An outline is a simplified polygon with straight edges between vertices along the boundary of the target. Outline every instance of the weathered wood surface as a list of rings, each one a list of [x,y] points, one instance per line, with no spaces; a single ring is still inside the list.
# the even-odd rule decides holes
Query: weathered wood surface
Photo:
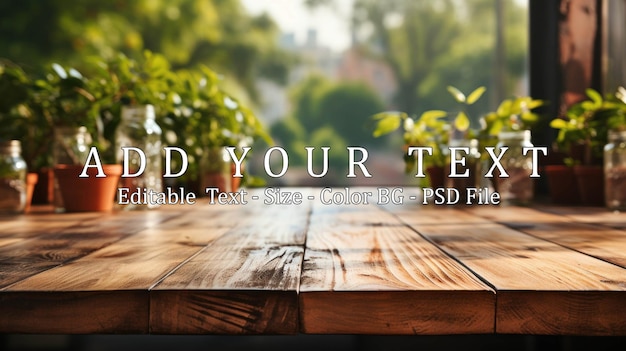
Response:
[[[475,207],[471,212],[494,221],[501,223],[537,237],[610,262],[626,268],[626,231],[612,228],[610,227],[620,227],[626,220],[626,215],[607,211],[598,212],[597,209],[593,212],[586,214],[560,210],[555,210],[556,213],[563,213],[559,215],[528,208],[503,208],[496,211],[491,211]]]
[[[421,221],[414,220],[415,213],[399,212],[399,217],[405,219],[418,231],[484,279],[497,290],[496,333],[506,333],[607,335],[626,334],[626,270],[617,266],[545,240],[529,235],[472,214],[476,209],[467,211],[455,209],[431,209],[418,211]],[[493,208],[479,210],[494,218],[500,218],[517,212],[524,221],[531,222],[540,216],[532,216],[520,208]],[[565,225],[569,222],[554,222],[554,226]]]
[[[300,293],[300,310],[303,333],[420,334],[488,333],[493,331],[495,294],[491,289],[454,260],[406,226],[374,206],[349,207],[316,205],[311,218],[311,225],[308,232]]]
[[[626,335],[626,214],[615,214],[602,209],[541,206],[530,208],[478,206],[453,208],[417,205],[413,200],[402,206],[327,206],[319,203],[319,189],[299,190],[317,197],[298,206],[264,206],[262,199],[243,206],[216,206],[201,202],[193,206],[167,206],[155,211],[102,214],[55,214],[38,212],[22,216],[0,217],[0,333],[135,333],[180,334],[217,333],[229,334],[338,333],[403,334],[506,333],[604,335]],[[408,187],[404,196],[413,194]]]
[[[148,289],[171,270],[225,230],[217,227],[206,230],[184,229],[185,225],[201,228],[209,223],[207,217],[193,216],[192,212],[181,211],[157,214],[153,212],[120,213],[106,221],[101,218],[64,230],[59,234],[41,235],[21,245],[29,245],[24,256],[30,267],[42,271],[7,287],[0,294],[0,309],[4,312],[0,318],[1,330],[14,331],[44,332],[86,333],[115,332],[148,333],[149,309]],[[27,309],[10,297],[18,297],[27,302]],[[93,318],[94,308],[97,304],[98,319]],[[30,270],[15,269],[10,272],[24,273]],[[32,255],[37,252],[42,256]]]
[[[165,278],[151,292],[151,333],[197,334],[202,333],[255,334],[265,333],[276,334],[293,334],[298,332],[298,304],[297,297],[308,219],[309,207],[304,203],[300,206],[266,206],[251,203],[234,212],[230,219],[237,226],[219,238]]]

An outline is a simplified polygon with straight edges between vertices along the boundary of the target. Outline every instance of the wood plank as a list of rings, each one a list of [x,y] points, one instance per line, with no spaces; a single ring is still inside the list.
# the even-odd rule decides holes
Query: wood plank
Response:
[[[533,237],[483,218],[476,218],[470,213],[454,209],[424,209],[418,213],[424,224],[413,218],[406,218],[406,213],[398,214],[402,218],[412,222],[413,227],[456,258],[487,281],[497,289],[496,332],[516,334],[601,335],[626,335],[626,303],[626,270],[611,264],[541,239]],[[450,224],[440,221],[432,221],[432,217],[441,215],[442,210],[455,220]],[[518,208],[509,209],[492,207],[484,211],[492,211],[497,218],[499,211],[514,211]],[[519,217],[532,221],[534,217],[526,217],[522,212]],[[466,218],[473,224],[462,223]]]
[[[362,224],[350,220],[350,214],[356,209],[343,206],[326,206],[317,204],[314,208],[307,240],[300,292],[302,331],[306,333],[408,334],[490,333],[494,331],[495,296],[492,290],[459,264],[397,220],[386,225],[373,225],[379,217],[386,218],[388,214],[373,206],[365,210],[361,207],[357,210],[368,213],[369,221]]]
[[[58,292],[53,294],[48,292],[10,292],[2,291],[0,295],[0,333],[43,333],[50,334],[123,333],[134,334],[145,333],[148,328],[149,303],[146,291],[104,292]]]
[[[626,212],[610,211],[606,208],[600,207],[583,207],[561,206],[544,206],[536,206],[535,208],[540,211],[561,215],[567,217],[572,220],[579,222],[591,224],[597,224],[619,229],[626,229]]]
[[[17,326],[29,326],[21,332],[38,332],[45,333],[51,330],[55,332],[76,333],[75,326],[81,324],[80,319],[92,318],[90,310],[95,303],[103,307],[99,317],[104,321],[99,331],[98,325],[91,325],[89,321],[84,321],[85,327],[90,326],[89,332],[109,332],[107,320],[113,321],[117,320],[121,308],[135,311],[134,318],[124,324],[118,326],[117,333],[147,333],[149,318],[149,288],[228,229],[224,227],[207,228],[220,213],[215,211],[210,212],[199,209],[186,211],[174,219],[155,225],[136,234],[94,252],[80,259],[46,271],[14,284],[0,293],[0,295],[19,296],[29,301],[29,308],[10,320],[4,320],[5,316],[0,316],[0,324],[10,324],[17,320]],[[166,215],[156,212],[145,213],[135,213],[131,215],[139,218],[147,215],[153,218],[154,224],[159,223],[157,217]],[[64,309],[49,309],[51,303],[62,305]],[[0,309],[11,307],[0,303]],[[68,296],[76,297],[75,303],[70,300]],[[40,318],[41,314],[49,315],[47,319]],[[118,301],[126,301],[120,307]],[[11,303],[12,299],[6,299],[7,303]]]
[[[297,295],[309,210],[308,201],[299,206],[265,206],[259,201],[238,208],[231,219],[237,226],[216,240],[162,281],[151,292],[151,332],[162,334],[198,334],[202,333],[235,334],[292,334],[298,331],[298,308]]]
[[[618,215],[605,211],[587,215],[557,215],[529,208],[503,208],[496,211],[491,211],[475,207],[471,212],[489,219],[501,223],[537,237],[607,261],[626,268],[626,231],[614,229],[593,223],[595,219],[601,223],[607,214],[617,222],[619,218],[626,219],[626,214]],[[574,219],[582,217],[587,223],[574,222]]]
[[[33,220],[22,229],[12,232],[14,236],[5,238],[5,244],[0,246],[0,289],[4,288],[21,280],[79,258],[104,247],[147,227],[154,226],[173,215],[157,216],[153,213],[135,213],[122,212],[113,214],[103,214],[99,217],[87,216],[87,220],[77,221],[75,215],[58,214],[48,222],[37,216],[29,216]]]

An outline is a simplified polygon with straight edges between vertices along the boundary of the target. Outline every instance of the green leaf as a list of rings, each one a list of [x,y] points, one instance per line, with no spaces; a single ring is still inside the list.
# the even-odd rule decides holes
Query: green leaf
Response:
[[[474,90],[467,98],[467,104],[470,105],[474,104],[477,100],[479,100],[486,90],[487,89],[483,86],[481,86]]]
[[[420,116],[420,120],[423,120],[427,122],[431,120],[435,120],[446,116],[447,112],[440,110],[430,110],[425,112]]]
[[[396,130],[400,127],[401,123],[401,119],[400,115],[396,114],[391,114],[379,119],[376,128],[373,133],[373,137],[379,137],[386,134],[390,133]]]
[[[462,132],[466,131],[469,129],[470,125],[470,121],[466,113],[462,111],[463,112],[459,112],[459,113],[455,119],[454,124],[456,129]]]
[[[512,109],[513,101],[510,99],[504,99],[498,107],[497,111],[496,112],[498,116],[506,117],[511,115],[512,114],[511,109]]]
[[[526,107],[530,110],[532,110],[539,107],[544,105],[545,103],[545,101],[544,100],[534,99],[530,99],[527,103]]]
[[[589,88],[585,91],[587,95],[590,99],[591,99],[596,107],[600,107],[603,101],[603,99],[600,93],[593,89]]]
[[[562,119],[555,119],[550,122],[550,127],[563,130],[563,129],[567,129],[569,124],[564,120]]]
[[[537,114],[527,111],[526,111],[522,113],[520,117],[523,122],[528,125],[533,124],[539,120],[539,116]]]
[[[465,95],[459,90],[456,87],[450,86],[447,87],[448,92],[452,95],[457,102],[461,103],[465,103],[466,99]]]

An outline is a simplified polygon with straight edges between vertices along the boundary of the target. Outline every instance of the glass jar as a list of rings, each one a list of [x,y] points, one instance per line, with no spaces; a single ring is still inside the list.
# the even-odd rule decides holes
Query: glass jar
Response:
[[[477,187],[477,180],[476,175],[481,156],[478,150],[478,140],[474,139],[454,139],[449,141],[449,147],[463,147],[469,149],[469,154],[459,150],[454,153],[455,160],[465,159],[465,167],[458,163],[456,163],[455,170],[456,174],[463,174],[467,171],[469,171],[467,177],[448,177],[446,184],[447,187],[451,187],[455,189],[459,192],[459,197],[460,203],[464,204],[466,200],[467,189]],[[451,165],[448,166],[448,171],[452,171]],[[454,156],[449,152],[451,158]]]
[[[86,127],[82,126],[83,127],[59,127],[54,130],[53,155],[53,164],[56,165],[61,164],[84,165],[89,153],[89,147],[92,142],[91,136]]]
[[[87,159],[89,152],[89,148],[92,142],[91,136],[86,127],[82,126],[80,127],[57,127],[54,131],[54,136],[52,149],[53,165],[84,165]],[[55,178],[54,183],[53,203],[55,212],[64,212],[65,210],[61,192],[57,181]]]
[[[163,192],[161,142],[162,130],[156,122],[154,108],[151,104],[140,106],[123,106],[121,114],[121,121],[116,132],[116,142],[117,162],[123,162],[123,156],[122,147],[134,147],[142,150],[145,155],[145,170],[140,176],[122,178],[120,182],[121,187],[129,188],[129,195],[135,192],[158,193]],[[128,162],[130,175],[135,173],[141,168],[140,154],[131,150],[128,154]],[[150,203],[142,205],[126,205],[124,209],[139,209],[156,208],[159,204]]]
[[[225,147],[209,147],[204,150],[200,162],[200,191],[201,195],[206,195],[206,188],[217,188],[220,193],[232,191],[232,184],[231,180],[232,176],[232,171],[229,153],[227,151]]]
[[[605,187],[605,197],[606,205],[609,209],[614,210],[622,211],[626,210],[626,131],[609,131],[608,138],[608,143],[604,148],[604,165]]]
[[[532,173],[532,153],[528,152],[525,156],[522,152],[524,147],[533,147],[530,130],[522,131],[509,131],[499,133],[496,148],[496,154],[500,155],[504,146],[509,148],[500,159],[500,163],[508,175],[508,177],[502,177],[499,173],[497,167],[493,174],[496,179],[497,188],[503,204],[526,205],[532,201],[534,194],[534,184],[533,179],[529,177]]]
[[[6,142],[0,142],[0,213],[19,213],[23,211],[26,203],[26,180],[27,166],[21,155],[21,141],[13,140]]]

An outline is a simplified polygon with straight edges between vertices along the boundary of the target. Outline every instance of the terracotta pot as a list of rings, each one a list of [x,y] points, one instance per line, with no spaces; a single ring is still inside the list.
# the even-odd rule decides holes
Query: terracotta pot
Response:
[[[575,174],[582,205],[595,206],[603,206],[605,203],[604,190],[604,172],[602,166],[574,166],[574,172]]]
[[[98,173],[96,168],[89,168],[87,172],[89,178],[80,178],[79,175],[82,171],[83,165],[61,165],[55,166],[54,170],[59,186],[65,210],[68,212],[88,212],[92,211],[105,212],[113,210],[115,194],[122,171],[122,165],[102,165],[106,177],[99,178],[94,176]]]
[[[431,188],[440,188],[445,186],[445,179],[446,177],[445,172],[445,168],[441,166],[430,166],[426,168],[426,173],[428,177]]]
[[[28,173],[26,179],[26,203],[24,208],[24,212],[26,213],[30,212],[31,205],[35,186],[38,182],[39,177],[37,173]]]
[[[33,204],[49,204],[53,203],[54,195],[54,169],[45,167],[41,169],[37,172],[38,176],[38,181],[34,188],[33,196],[32,201]]]
[[[226,192],[230,192],[231,183],[227,176],[222,172],[211,172],[202,174],[201,179],[200,193],[199,196],[206,196],[205,192],[206,188],[218,188],[220,193]]]
[[[234,163],[231,163],[231,175],[232,173],[231,182],[231,191],[233,192],[237,192],[241,184],[241,182],[243,178],[234,177],[236,171],[236,167]],[[244,174],[244,166],[242,163],[241,168],[241,173]]]
[[[547,179],[551,200],[553,204],[570,205],[580,205],[580,199],[579,190],[573,167],[562,165],[546,165],[544,168]]]

